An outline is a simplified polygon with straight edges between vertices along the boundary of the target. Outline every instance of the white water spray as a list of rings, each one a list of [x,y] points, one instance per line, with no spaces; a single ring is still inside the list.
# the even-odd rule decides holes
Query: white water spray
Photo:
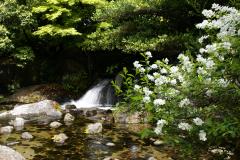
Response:
[[[85,93],[80,99],[76,101],[72,100],[71,102],[68,102],[62,105],[64,109],[66,105],[74,105],[78,108],[85,108],[98,107],[104,109],[110,109],[114,102],[114,98],[113,89],[110,84],[110,80],[103,80],[98,83],[98,84],[94,86]]]

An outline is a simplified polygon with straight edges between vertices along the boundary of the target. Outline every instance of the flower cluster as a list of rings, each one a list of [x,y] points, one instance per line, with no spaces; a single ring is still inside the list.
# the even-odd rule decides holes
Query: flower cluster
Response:
[[[238,75],[239,68],[234,70],[232,65],[238,65],[239,59],[234,60],[234,57],[239,58],[238,51],[240,51],[233,48],[237,46],[233,44],[232,38],[237,38],[239,41],[240,31],[240,12],[233,8],[213,4],[211,10],[203,10],[203,14],[207,19],[201,23],[196,25],[197,28],[205,30],[208,35],[203,35],[199,40],[199,41],[203,47],[199,49],[199,53],[194,56],[190,56],[190,54],[181,53],[178,57],[179,63],[176,65],[169,64],[169,60],[166,58],[150,64],[150,59],[153,55],[149,51],[144,54],[145,59],[145,63],[137,61],[133,64],[136,70],[136,79],[133,84],[134,92],[140,94],[141,104],[144,110],[152,112],[155,119],[159,119],[157,122],[157,126],[153,131],[158,135],[163,135],[163,127],[168,124],[166,127],[182,132],[191,136],[195,134],[200,142],[205,142],[210,138],[207,125],[207,121],[203,121],[201,118],[206,120],[211,118],[205,116],[205,111],[209,112],[211,106],[216,106],[212,98],[217,94],[228,89],[233,93],[235,93],[234,89],[237,89],[234,78]],[[210,42],[209,45],[205,42]],[[221,96],[219,98],[221,102]],[[208,41],[204,40],[209,39]]]

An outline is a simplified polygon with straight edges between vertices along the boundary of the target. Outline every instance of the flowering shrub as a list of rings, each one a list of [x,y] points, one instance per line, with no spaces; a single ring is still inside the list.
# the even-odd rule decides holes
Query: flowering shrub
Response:
[[[185,146],[181,148],[187,152],[183,153],[193,153],[197,157],[200,153],[214,154],[210,151],[225,146],[224,150],[232,154],[222,154],[218,156],[226,155],[225,158],[229,158],[240,149],[240,120],[239,116],[240,106],[240,28],[240,11],[234,8],[213,4],[211,10],[203,10],[202,14],[207,18],[201,23],[196,25],[196,27],[205,31],[206,35],[202,36],[199,40],[203,47],[199,49],[199,54],[192,57],[188,51],[178,56],[179,63],[176,65],[170,65],[168,59],[158,60],[151,64],[149,60],[153,57],[149,51],[143,54],[145,61],[135,61],[134,64],[136,74],[131,76],[125,68],[123,74],[126,90],[123,101],[133,110],[138,111],[148,112],[149,120],[157,123],[154,131],[156,135],[161,135],[169,141],[178,146]],[[117,92],[122,92],[119,88]],[[197,148],[194,152],[194,147]]]

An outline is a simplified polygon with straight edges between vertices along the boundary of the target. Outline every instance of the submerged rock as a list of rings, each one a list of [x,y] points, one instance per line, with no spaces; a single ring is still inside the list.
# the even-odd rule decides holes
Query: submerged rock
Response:
[[[69,138],[65,135],[67,134],[61,133],[57,135],[53,135],[55,136],[52,138],[55,143],[58,143],[63,144],[65,141],[66,140]]]
[[[74,116],[73,116],[69,113],[67,113],[64,117],[64,122],[73,122],[75,118]]]
[[[49,100],[46,100],[42,101],[35,103],[20,105],[15,106],[13,110],[7,111],[0,114],[0,119],[12,118],[21,117],[25,119],[31,120],[48,121],[54,119],[60,119],[62,115],[60,106],[57,102]]]
[[[22,132],[21,138],[24,139],[29,140],[33,138],[33,136],[28,132],[24,132],[23,134]]]
[[[115,144],[110,142],[106,143],[106,146],[115,146]]]
[[[114,119],[116,123],[127,124],[135,124],[144,123],[148,120],[144,119],[147,117],[144,113],[139,112],[131,113],[131,114],[127,112],[116,112],[114,115]]]
[[[0,145],[0,160],[25,160],[25,158],[19,153],[9,147]]]
[[[59,122],[55,121],[53,122],[51,122],[50,125],[51,128],[58,128],[63,125]]]
[[[8,134],[12,132],[13,130],[13,126],[4,126],[6,127],[1,127],[0,129],[0,133],[3,134]]]
[[[92,124],[89,124],[86,129],[86,133],[92,134],[101,133],[103,128],[102,123],[96,123]]]
[[[24,127],[25,120],[24,119],[20,117],[16,117],[15,120],[10,121],[9,124],[13,125],[16,130],[22,130]]]

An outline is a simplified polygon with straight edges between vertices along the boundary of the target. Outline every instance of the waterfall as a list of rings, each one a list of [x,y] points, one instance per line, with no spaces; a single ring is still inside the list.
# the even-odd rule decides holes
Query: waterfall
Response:
[[[100,82],[88,90],[80,99],[75,101],[73,100],[64,104],[63,105],[63,106],[68,105],[74,105],[78,108],[83,108],[98,107],[107,109],[113,105],[115,101],[114,90],[111,85],[110,80],[106,79],[101,81]]]

